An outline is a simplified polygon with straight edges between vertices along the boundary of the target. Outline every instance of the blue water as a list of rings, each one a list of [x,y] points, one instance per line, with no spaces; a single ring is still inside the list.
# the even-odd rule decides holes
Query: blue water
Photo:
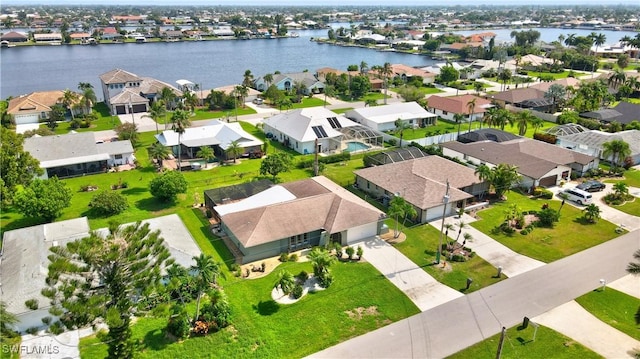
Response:
[[[360,142],[351,141],[353,142],[347,142],[347,147],[346,151],[351,152],[361,151],[370,149],[370,146]]]

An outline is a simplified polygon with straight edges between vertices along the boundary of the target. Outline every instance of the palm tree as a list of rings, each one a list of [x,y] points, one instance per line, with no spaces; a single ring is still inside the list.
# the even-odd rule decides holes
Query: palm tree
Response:
[[[293,290],[295,286],[295,277],[289,272],[285,270],[281,270],[278,274],[276,283],[274,284],[274,288],[280,287],[280,288],[285,295],[289,295]]]
[[[192,257],[196,264],[191,266],[190,271],[195,276],[195,280],[198,293],[196,307],[196,314],[193,320],[199,320],[200,303],[203,293],[218,281],[216,280],[220,274],[220,264],[217,262],[210,256],[203,254],[197,257]]]
[[[197,157],[202,158],[205,160],[205,168],[209,167],[208,166],[208,162],[215,158],[215,155],[213,149],[209,146],[202,146],[196,154]]]
[[[497,197],[502,198],[503,194],[516,184],[520,179],[517,167],[513,165],[502,163],[491,169],[492,173],[490,177],[490,183],[493,187]]]
[[[158,95],[158,100],[163,101],[161,102],[165,105],[165,109],[168,111],[172,108],[173,104],[174,99],[175,100],[176,96],[172,89],[168,87],[163,87]],[[167,112],[165,112],[165,130],[167,129],[168,123],[166,116],[167,116]]]
[[[396,134],[397,133],[399,133],[400,137],[400,148],[402,148],[403,142],[403,135],[405,130],[409,128],[409,126],[407,122],[400,120],[402,119],[398,119],[394,122]]]
[[[544,120],[541,120],[543,119],[537,117],[533,117],[530,122],[532,127],[534,128],[534,133],[538,133],[537,132],[544,124]]]
[[[154,142],[148,149],[149,157],[156,161],[161,168],[163,165],[163,160],[164,160],[168,158],[170,153],[169,148],[165,146],[158,142]]]
[[[627,184],[624,182],[616,182],[613,186],[614,193],[617,198],[621,198],[621,199],[626,196],[629,192]]]
[[[514,73],[517,74],[518,74],[518,67],[522,59],[522,56],[519,54],[515,54],[513,57],[513,58],[515,65]]]
[[[89,83],[80,82],[78,85],[78,89],[82,92],[82,99],[85,105],[85,109],[86,113],[90,113],[92,105],[97,102],[97,99],[92,85]]]
[[[561,210],[565,204],[566,200],[568,200],[568,194],[563,191],[558,193],[558,197],[562,199],[561,205],[560,206],[558,210],[558,215],[560,215]]]
[[[482,165],[477,166],[474,172],[475,176],[476,174],[480,180],[481,181],[490,181],[492,174],[491,168],[489,167],[485,164],[480,164]]]
[[[403,217],[403,220],[409,217],[414,218],[417,214],[415,208],[403,198],[399,196],[394,196],[389,205],[388,214],[391,217],[395,217],[396,223],[396,227],[394,231],[394,238],[398,238],[400,234],[399,227],[399,217]]]
[[[509,110],[505,109],[499,109],[498,111],[496,121],[495,119],[496,126],[500,127],[501,130],[505,130],[504,129],[507,124],[512,125],[514,124],[513,119],[514,121],[513,115]]]
[[[369,68],[367,63],[365,61],[361,61],[359,68],[361,74],[364,74],[368,68]]]
[[[613,88],[616,89],[621,85],[626,83],[627,77],[625,72],[621,69],[615,69],[610,75],[608,79],[607,84]]]
[[[473,119],[473,115],[475,111],[476,103],[477,98],[473,98],[473,99],[466,103],[469,115],[469,132],[471,132],[471,128]]]
[[[171,118],[172,130],[178,134],[178,168],[181,172],[181,144],[180,139],[181,141],[181,136],[186,130],[190,125],[189,117],[188,113],[178,108],[173,114]]]
[[[156,133],[159,133],[158,124],[159,120],[164,116],[166,116],[166,112],[164,104],[162,101],[156,101],[154,102],[153,102],[148,113],[142,116],[144,118],[150,118],[155,122],[156,128]]]
[[[593,203],[591,203],[583,209],[585,219],[591,223],[595,223],[600,217],[600,211],[601,213],[600,207]]]
[[[473,87],[474,85],[474,90],[475,90],[478,96],[479,96],[484,89],[484,87],[483,83],[479,81],[475,81]]]
[[[602,154],[605,159],[611,157],[612,169],[614,169],[618,167],[620,161],[624,159],[631,154],[631,151],[628,143],[623,140],[611,140],[613,141],[604,142],[602,145]]]
[[[458,242],[460,236],[462,232],[462,229],[466,227],[467,224],[462,220],[460,220],[457,225],[458,225],[459,229],[455,242]]]
[[[59,100],[70,112],[73,121],[74,117],[73,108],[77,104],[79,99],[79,95],[76,93],[68,89],[66,89],[63,93],[63,95]]]
[[[384,103],[386,106],[387,102],[388,83],[389,77],[393,74],[393,70],[390,63],[389,62],[385,62],[383,66],[379,69],[380,73],[383,77],[384,93]]]
[[[266,85],[266,88],[269,88],[273,81],[273,74],[269,73],[268,73],[263,76],[263,79]]]
[[[183,93],[183,100],[186,108],[190,113],[194,113],[195,109],[198,104],[199,100],[195,92],[189,90]]]
[[[11,331],[11,327],[19,321],[16,315],[12,313],[7,311],[7,307],[5,301],[0,301],[0,318],[3,318],[0,321],[0,335],[3,335],[8,332]]]
[[[640,274],[640,249],[638,249],[634,252],[633,256],[635,260],[636,259],[637,262],[630,262],[627,267],[626,271],[631,274],[636,275]],[[640,324],[639,317],[638,319],[638,314],[636,314],[636,321],[639,325]]]
[[[236,96],[239,98],[243,108],[245,107],[245,100],[249,92],[248,87],[243,85],[239,86],[236,86],[234,89]]]
[[[501,69],[497,76],[498,80],[502,81],[502,85],[501,89],[503,92],[506,88],[506,83],[512,78],[512,74],[510,70],[506,68],[502,68],[504,69]]]
[[[251,70],[247,70],[244,72],[242,86],[247,87],[252,87],[253,83],[253,75],[251,72]]]
[[[571,46],[575,45],[576,39],[576,34],[574,33],[570,33],[572,34],[568,34],[568,35],[564,41],[565,45],[567,46]]]
[[[601,33],[596,34],[592,32],[590,35],[590,37],[592,40],[595,47],[594,55],[597,56],[597,53],[598,47],[603,45],[606,41],[606,35]]]
[[[233,158],[233,162],[236,163],[236,158],[240,155],[244,153],[244,148],[240,146],[238,140],[236,140],[231,142],[230,141],[229,145],[225,151],[227,155],[231,155]]]
[[[462,122],[464,121],[465,117],[462,113],[455,113],[453,117],[454,121],[458,124],[457,136],[459,137],[460,136],[461,126]]]
[[[316,247],[306,256],[312,263],[313,270],[316,277],[321,277],[329,272],[329,268],[337,259],[336,257],[331,255],[328,251]]]
[[[532,122],[533,118],[535,118],[535,117],[531,112],[527,110],[519,111],[516,115],[515,124],[517,124],[519,133],[520,136],[524,136],[528,128],[529,123]]]

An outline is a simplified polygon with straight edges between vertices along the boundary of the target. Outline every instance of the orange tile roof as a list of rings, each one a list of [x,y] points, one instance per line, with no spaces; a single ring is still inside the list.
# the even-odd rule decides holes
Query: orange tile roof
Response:
[[[59,99],[64,96],[64,91],[56,90],[52,91],[35,92],[15,98],[11,99],[8,104],[7,113],[13,115],[27,113],[38,113],[51,111],[51,107],[60,102]]]
[[[475,113],[484,113],[487,107],[491,105],[491,101],[472,95],[465,95],[449,97],[443,97],[435,95],[428,98],[428,107],[437,109],[452,113],[467,114],[469,112],[467,104],[474,99],[476,100]]]

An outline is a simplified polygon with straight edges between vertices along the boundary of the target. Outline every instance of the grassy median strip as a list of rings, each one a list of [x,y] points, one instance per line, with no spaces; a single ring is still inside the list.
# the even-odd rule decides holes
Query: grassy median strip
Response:
[[[618,291],[611,288],[606,288],[605,290],[597,289],[575,299],[579,304],[596,317],[605,323],[613,327],[635,339],[640,341],[640,325],[636,324],[634,317],[640,306],[640,299]]]

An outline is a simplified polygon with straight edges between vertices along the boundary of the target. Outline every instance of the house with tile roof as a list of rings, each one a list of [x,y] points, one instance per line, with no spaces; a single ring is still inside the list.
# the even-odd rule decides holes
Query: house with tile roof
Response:
[[[261,152],[263,142],[252,135],[243,130],[239,122],[229,123],[225,123],[218,120],[212,120],[204,126],[192,127],[187,128],[180,136],[173,130],[166,130],[155,136],[159,143],[166,147],[170,147],[174,155],[178,156],[178,146],[181,146],[180,155],[195,158],[197,153],[201,147],[210,147],[214,150],[215,155],[223,159],[227,159],[227,150],[234,141],[243,149],[243,155],[248,155]]]
[[[524,138],[519,138],[510,141],[496,142],[489,140],[466,143],[453,141],[440,144],[444,155],[455,158],[476,165],[484,164],[491,167],[504,163],[516,166],[521,179],[517,186],[525,188],[531,188],[535,186],[554,186],[570,177],[571,171],[575,171],[578,175],[582,175],[590,169],[598,167],[599,162],[596,157],[573,151],[540,141]]]
[[[105,103],[110,109],[112,114],[117,115],[123,114],[147,112],[150,104],[156,99],[163,88],[168,87],[178,97],[182,96],[182,92],[173,86],[165,82],[148,77],[140,77],[137,75],[121,69],[115,69],[100,75],[101,85]]]
[[[427,105],[429,111],[434,113],[442,118],[450,121],[454,121],[454,114],[460,114],[464,115],[467,121],[477,121],[482,119],[487,109],[493,106],[490,100],[468,94],[466,95],[445,97],[434,95],[429,97]],[[468,104],[475,99],[474,112],[470,114]]]
[[[58,90],[46,91],[34,92],[11,99],[8,104],[7,113],[12,116],[15,121],[16,125],[36,124],[49,118],[53,105],[62,104],[61,99],[64,95],[64,91]],[[84,106],[80,106],[72,109],[75,115],[83,114],[85,110]]]
[[[395,195],[401,196],[415,208],[420,223],[425,223],[441,217],[443,213],[447,216],[455,213],[458,208],[464,208],[469,200],[488,191],[488,184],[480,180],[472,169],[438,156],[428,156],[420,158],[412,159],[358,170],[354,172],[358,188],[384,203],[389,201]],[[445,212],[443,200],[449,182],[449,201]]]
[[[404,103],[396,103],[379,106],[366,107],[354,109],[345,112],[345,116],[350,119],[378,131],[396,130],[395,122],[399,120],[403,122],[411,128],[418,127],[425,127],[434,124],[438,116],[427,111],[416,102],[406,102]]]
[[[236,254],[236,261],[243,264],[315,246],[323,246],[334,241],[346,246],[379,234],[386,215],[380,210],[323,176],[319,176],[303,180],[276,185],[239,201],[214,207],[221,221],[220,228],[229,237],[228,245],[233,246],[231,252]]]
[[[21,32],[11,31],[2,35],[0,38],[1,41],[16,42],[24,42],[28,41],[28,35]]]
[[[264,77],[259,77],[254,80],[254,88],[260,91],[264,91],[271,85],[275,85],[279,90],[288,91],[294,88],[296,83],[302,83],[306,88],[305,96],[311,93],[320,93],[324,91],[325,84],[317,79],[315,75],[309,72],[299,72],[297,73],[273,74],[273,80],[269,83],[265,82]]]
[[[392,64],[391,67],[393,74],[394,78],[400,78],[404,82],[410,81],[414,77],[418,77],[422,78],[423,84],[429,84],[435,81],[436,74],[419,68],[415,68],[407,65],[401,64]]]
[[[62,178],[98,173],[103,173],[114,166],[133,164],[135,159],[133,146],[129,140],[97,143],[93,132],[69,133],[71,134],[25,138],[24,149],[40,162],[40,167],[45,171],[41,177],[45,179],[55,176]]]

